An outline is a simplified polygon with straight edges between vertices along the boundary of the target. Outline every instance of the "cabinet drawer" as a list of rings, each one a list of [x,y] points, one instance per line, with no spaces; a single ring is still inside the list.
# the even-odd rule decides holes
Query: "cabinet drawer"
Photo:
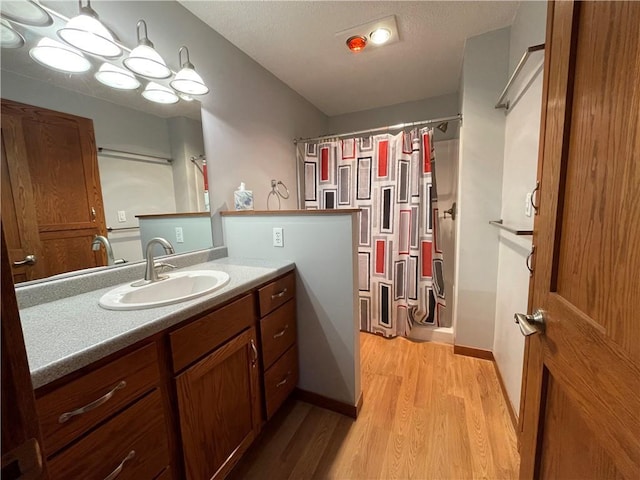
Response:
[[[259,296],[260,316],[264,316],[283,304],[295,296],[295,273],[291,271],[291,273],[263,287],[258,290]]]
[[[49,460],[48,465],[49,476],[52,480],[63,479],[88,479],[104,480],[121,467],[121,472],[117,476],[118,480],[133,479],[154,479],[166,467],[169,457],[167,435],[160,394],[157,389],[152,392],[69,448]]]
[[[157,384],[159,376],[156,343],[151,343],[79,378],[43,396],[36,401],[38,415],[41,426],[45,453],[49,456],[74,439],[125,406]]]
[[[295,387],[298,381],[298,357],[297,348],[294,344],[269,370],[265,372],[264,380],[265,388],[265,396],[267,417],[269,420],[282,404]]]
[[[291,346],[296,342],[296,307],[295,300],[291,300],[264,318],[260,322],[260,328],[264,369],[266,370]]]
[[[253,297],[250,293],[226,306],[212,312],[186,326],[179,329],[169,335],[171,346],[173,362],[173,371],[177,372],[235,336],[247,327],[254,326],[257,319]]]

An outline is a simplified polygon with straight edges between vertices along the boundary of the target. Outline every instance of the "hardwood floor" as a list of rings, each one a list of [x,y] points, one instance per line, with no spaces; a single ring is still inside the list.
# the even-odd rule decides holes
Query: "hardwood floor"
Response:
[[[390,340],[368,334],[361,334],[362,383],[364,395],[363,408],[357,421],[299,401],[290,401],[270,422],[260,438],[230,475],[232,479],[467,479],[475,478],[509,479],[518,477],[519,458],[517,452],[516,437],[492,363],[487,360],[454,355],[452,346],[433,343],[415,343],[402,338]]]

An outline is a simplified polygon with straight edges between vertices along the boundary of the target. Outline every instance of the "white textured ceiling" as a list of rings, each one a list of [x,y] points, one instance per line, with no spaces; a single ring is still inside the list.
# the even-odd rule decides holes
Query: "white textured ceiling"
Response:
[[[185,7],[326,114],[330,116],[432,97],[457,92],[459,83],[465,38],[510,25],[513,20],[519,2],[505,1],[490,2],[424,1],[418,2],[390,1],[205,1],[179,0]],[[357,54],[350,53],[336,33],[389,15],[396,15],[401,42],[379,48],[368,48]]]

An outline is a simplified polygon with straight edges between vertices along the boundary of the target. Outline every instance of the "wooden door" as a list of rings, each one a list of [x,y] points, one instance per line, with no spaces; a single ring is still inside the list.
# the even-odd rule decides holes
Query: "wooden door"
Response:
[[[176,380],[180,424],[187,480],[196,480],[224,478],[237,462],[259,432],[260,424],[260,408],[258,384],[258,372],[255,328],[251,327],[213,352],[178,376]]]
[[[14,283],[36,279],[45,276],[43,262],[38,262],[42,257],[42,253],[37,223],[35,202],[33,196],[28,171],[20,172],[21,169],[27,169],[27,164],[16,164],[17,174],[14,168],[14,179],[10,178],[5,146],[5,128],[11,128],[13,122],[8,119],[3,119],[1,143],[1,193],[2,219]]]
[[[29,271],[28,279],[40,278],[74,270],[106,265],[106,257],[103,251],[94,252],[91,247],[94,235],[106,235],[106,228],[98,168],[96,148],[92,120],[2,99],[2,131],[3,153],[11,187],[14,191],[13,203],[6,203],[3,193],[3,216],[21,215],[26,212],[23,221],[16,226],[33,229],[34,211],[39,241],[29,242],[32,237],[20,228],[18,236],[8,239],[12,249],[30,252],[39,250],[36,263]],[[22,242],[18,248],[17,242]]]
[[[1,237],[1,330],[2,343],[1,350],[1,401],[1,425],[2,439],[1,443],[2,465],[1,477],[6,480],[20,478],[33,480],[46,478],[45,468],[41,452],[42,439],[39,427],[33,391],[17,304],[12,279],[4,233],[2,230]]]
[[[536,258],[531,310],[541,308],[545,316],[544,332],[527,337],[520,478],[617,478],[640,479],[640,42],[640,2],[558,2],[549,6],[545,89],[546,97],[543,121],[542,173],[540,211],[535,227]]]

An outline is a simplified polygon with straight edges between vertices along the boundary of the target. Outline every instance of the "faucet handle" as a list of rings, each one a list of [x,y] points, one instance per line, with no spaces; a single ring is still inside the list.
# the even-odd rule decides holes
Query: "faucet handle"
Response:
[[[160,271],[165,271],[164,269],[168,270],[172,270],[177,268],[176,266],[168,263],[162,262],[157,262],[155,263],[154,264],[154,269],[158,269]]]

